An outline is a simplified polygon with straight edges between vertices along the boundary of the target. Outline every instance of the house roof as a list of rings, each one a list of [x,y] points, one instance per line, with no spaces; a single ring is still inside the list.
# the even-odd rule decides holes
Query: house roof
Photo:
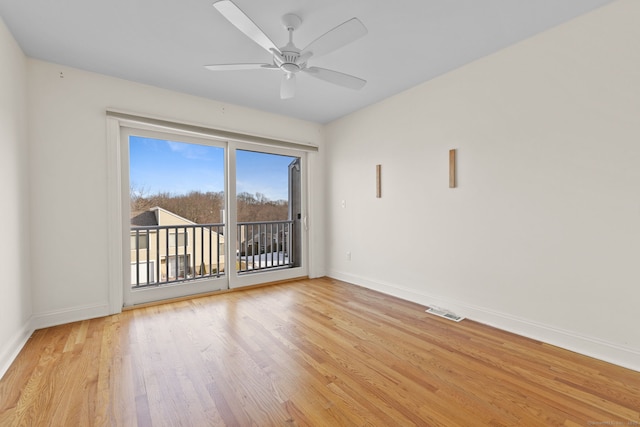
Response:
[[[159,213],[162,212],[172,216],[183,222],[187,224],[196,224],[196,223],[188,219],[182,217],[170,211],[158,206],[151,208],[147,211],[137,212],[132,212],[130,223],[133,226],[152,226],[165,225],[163,224],[159,224]]]
[[[132,213],[130,221],[131,226],[157,226],[158,224],[157,217],[155,211],[151,210],[147,211]]]

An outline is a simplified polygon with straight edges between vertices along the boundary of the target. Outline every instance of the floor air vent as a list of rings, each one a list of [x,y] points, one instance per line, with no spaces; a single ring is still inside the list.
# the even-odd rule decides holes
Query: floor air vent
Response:
[[[446,310],[436,307],[431,307],[426,310],[426,312],[432,314],[457,322],[459,322],[464,319],[464,318]]]

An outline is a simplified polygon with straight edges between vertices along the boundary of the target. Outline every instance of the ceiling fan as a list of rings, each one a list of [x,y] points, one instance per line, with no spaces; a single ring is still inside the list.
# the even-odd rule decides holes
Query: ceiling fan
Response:
[[[256,43],[272,54],[273,60],[271,64],[265,63],[247,63],[206,65],[205,68],[214,71],[246,70],[255,69],[280,70],[284,72],[281,83],[280,94],[282,99],[292,98],[295,94],[296,78],[297,73],[301,72],[322,80],[350,89],[359,90],[366,84],[365,80],[351,75],[323,68],[306,65],[310,57],[318,57],[336,50],[358,39],[367,33],[367,29],[357,18],[353,18],[341,24],[319,37],[302,50],[296,47],[293,42],[293,32],[299,27],[302,22],[301,18],[293,14],[284,15],[283,23],[289,34],[289,42],[279,49],[268,36],[238,7],[230,0],[220,0],[212,5],[232,24]]]

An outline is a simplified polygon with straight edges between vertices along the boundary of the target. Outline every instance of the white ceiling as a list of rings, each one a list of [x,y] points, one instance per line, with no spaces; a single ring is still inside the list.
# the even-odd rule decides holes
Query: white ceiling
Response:
[[[309,65],[324,67],[363,78],[369,82],[361,91],[354,91],[329,84],[306,75],[299,75],[296,98],[287,100],[279,99],[280,73],[264,70],[212,72],[203,68],[204,64],[247,62],[271,62],[270,55],[231,25],[212,6],[213,0],[0,0],[0,15],[26,54],[31,57],[160,87],[321,123],[326,123],[442,74],[613,1],[607,0],[233,0],[279,47],[287,43],[287,33],[280,21],[285,13],[295,13],[304,20],[294,36],[295,45],[302,47],[335,26],[355,16],[361,20],[369,31],[366,36],[337,51],[309,61]]]

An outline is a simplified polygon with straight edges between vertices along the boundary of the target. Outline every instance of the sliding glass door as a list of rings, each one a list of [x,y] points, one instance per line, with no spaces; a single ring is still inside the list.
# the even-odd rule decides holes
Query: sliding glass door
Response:
[[[274,281],[306,275],[304,191],[304,154],[294,150],[262,147],[217,139],[123,127],[121,131],[122,177],[123,262],[129,267],[124,269],[124,304],[129,305]]]

